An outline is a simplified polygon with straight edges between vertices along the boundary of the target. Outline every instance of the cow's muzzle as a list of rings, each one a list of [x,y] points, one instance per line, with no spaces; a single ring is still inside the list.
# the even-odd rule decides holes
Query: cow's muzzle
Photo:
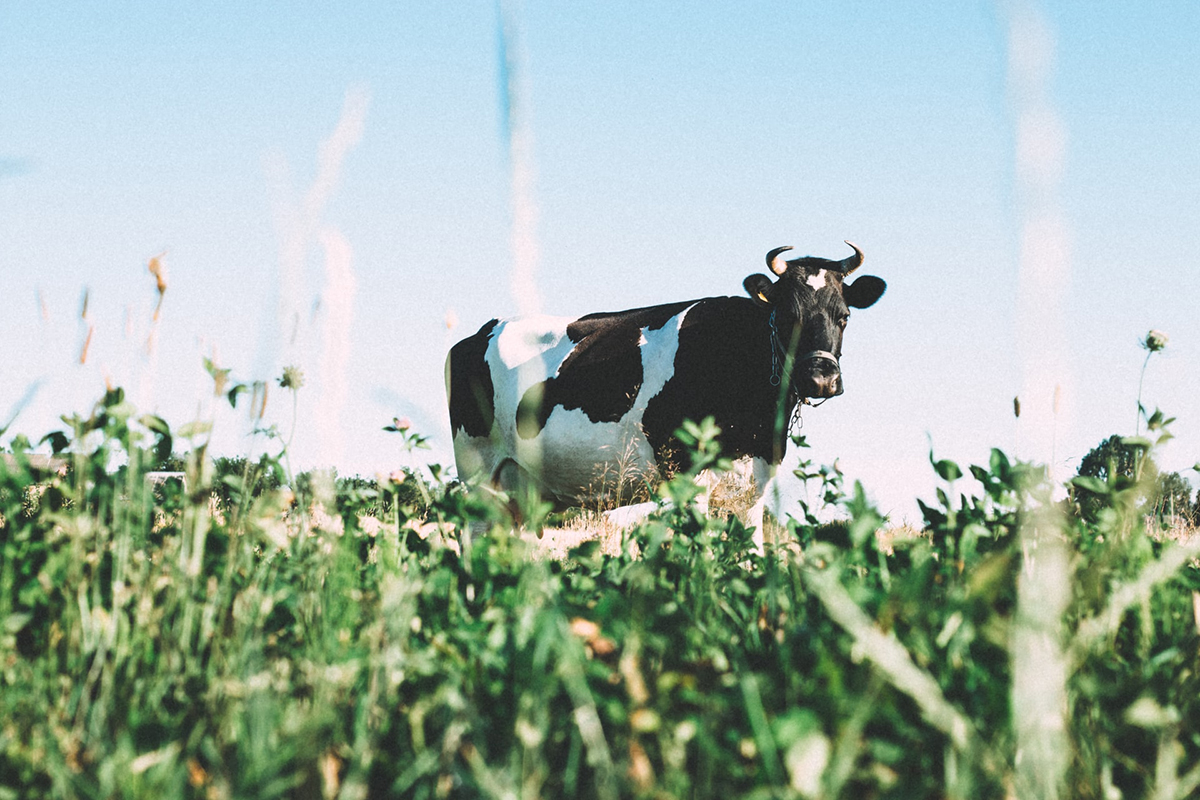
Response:
[[[824,350],[812,350],[800,355],[790,362],[796,366],[789,387],[801,398],[827,398],[842,394],[843,389],[838,358],[834,353]],[[775,323],[775,314],[773,310],[769,318],[772,367],[770,385],[777,387],[783,382],[788,362],[786,350]]]
[[[839,363],[837,357],[829,351],[816,350],[805,353],[798,357],[797,362],[800,368],[800,372],[794,384],[801,397],[820,398],[828,398],[844,393]]]

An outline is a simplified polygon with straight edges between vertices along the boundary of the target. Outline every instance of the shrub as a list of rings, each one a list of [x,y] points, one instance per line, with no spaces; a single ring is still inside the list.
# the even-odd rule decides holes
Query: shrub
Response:
[[[1114,435],[1102,441],[1081,460],[1077,476],[1098,481],[1107,486],[1126,486],[1137,487],[1135,495],[1140,512],[1157,516],[1185,514],[1191,511],[1192,487],[1185,477],[1176,472],[1162,473],[1148,451],[1151,442],[1144,439]],[[1094,521],[1100,509],[1104,507],[1103,493],[1089,489],[1090,480],[1074,485],[1074,497],[1080,512],[1085,519]]]

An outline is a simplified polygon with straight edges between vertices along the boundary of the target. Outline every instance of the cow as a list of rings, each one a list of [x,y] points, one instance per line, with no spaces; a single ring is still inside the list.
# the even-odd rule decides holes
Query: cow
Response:
[[[773,248],[765,258],[774,278],[754,273],[742,282],[748,297],[712,297],[580,317],[535,316],[491,320],[452,347],[446,361],[446,383],[456,465],[461,479],[479,478],[510,492],[528,480],[559,507],[606,503],[660,480],[687,463],[675,433],[685,421],[714,418],[724,456],[751,460],[756,500],[745,520],[761,552],[764,540],[762,519],[766,486],[786,453],[788,422],[799,404],[843,394],[840,356],[850,308],[870,308],[886,290],[885,281],[871,275],[846,280],[863,262],[862,250],[847,241],[854,254],[840,261],[808,256],[787,261],[782,255],[793,247]]]

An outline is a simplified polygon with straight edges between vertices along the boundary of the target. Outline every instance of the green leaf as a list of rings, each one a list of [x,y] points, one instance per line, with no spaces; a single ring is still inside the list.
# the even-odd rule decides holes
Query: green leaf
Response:
[[[150,414],[145,414],[138,421],[149,430],[157,434],[164,435],[170,435],[170,430],[168,423],[162,418],[158,416]]]
[[[127,420],[136,413],[136,406],[131,402],[122,400],[121,402],[111,405],[108,409],[111,416],[116,418],[121,421]]]
[[[1156,408],[1154,412],[1147,418],[1147,425],[1150,430],[1155,430],[1161,427],[1167,426],[1175,421],[1175,417],[1167,418],[1161,410]]]
[[[157,441],[154,449],[157,460],[163,462],[170,458],[173,450],[173,440],[168,423],[162,418],[156,415],[146,414],[139,419],[140,423],[157,436]]]
[[[54,431],[47,434],[39,440],[39,444],[49,442],[53,452],[56,455],[66,450],[70,444],[70,440],[64,432],[60,431]]]
[[[208,433],[212,427],[212,423],[208,421],[194,421],[185,424],[178,429],[178,435],[184,438],[190,439]]]
[[[1098,478],[1091,476],[1078,476],[1068,481],[1072,485],[1097,494],[1105,495],[1109,493],[1110,489],[1109,485],[1104,481]]]
[[[879,529],[883,522],[883,518],[870,503],[866,496],[865,490],[860,481],[855,481],[853,497],[847,502],[846,506],[852,517],[849,528],[850,537],[854,547],[858,548]]]
[[[959,466],[955,462],[948,460],[941,460],[934,462],[934,469],[940,477],[948,482],[952,482],[962,477],[963,473]]]
[[[232,408],[236,408],[237,400],[238,396],[243,393],[249,391],[249,387],[245,384],[237,383],[228,392],[226,396],[229,403]]]
[[[123,387],[115,387],[106,391],[102,400],[102,405],[109,408],[119,406],[125,402],[125,393]]]

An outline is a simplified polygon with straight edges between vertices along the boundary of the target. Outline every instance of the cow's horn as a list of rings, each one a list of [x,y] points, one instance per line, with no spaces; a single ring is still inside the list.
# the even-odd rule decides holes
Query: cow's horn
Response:
[[[856,245],[849,241],[844,242],[855,251],[854,255],[840,261],[842,275],[848,275],[860,267],[864,260],[864,256],[862,252]]]
[[[779,258],[781,253],[794,249],[790,246],[784,246],[773,249],[766,254],[765,260],[772,272],[778,276],[782,276],[787,268],[786,260]]]

